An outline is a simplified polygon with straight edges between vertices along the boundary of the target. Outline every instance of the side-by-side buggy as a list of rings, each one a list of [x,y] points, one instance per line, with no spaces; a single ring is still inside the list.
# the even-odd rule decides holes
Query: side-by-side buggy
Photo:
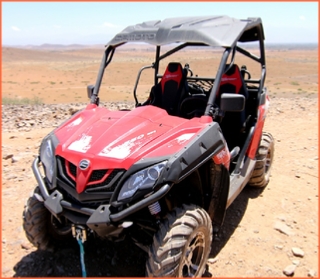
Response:
[[[264,187],[268,184],[275,145],[271,135],[262,131],[268,109],[269,99],[265,85],[266,71],[263,25],[260,18],[236,19],[225,16],[173,18],[160,21],[150,21],[128,27],[118,34],[107,44],[95,85],[88,85],[87,90],[90,103],[43,139],[38,156],[34,161],[32,167],[38,185],[29,199],[23,215],[23,226],[29,241],[41,250],[78,232],[83,238],[87,233],[115,241],[129,236],[136,244],[147,252],[146,275],[157,277],[200,277],[204,273],[213,238],[223,223],[227,209],[246,185]],[[103,99],[103,76],[108,74],[106,69],[116,55],[118,49],[131,42],[147,44],[155,48],[155,59],[140,70],[132,88],[136,105],[134,109],[113,111],[99,105],[99,98]],[[138,100],[140,81],[143,74],[151,71],[153,80],[146,98]],[[201,69],[194,68],[192,63],[208,53],[206,65]],[[218,49],[222,55],[221,60],[211,59],[219,54]],[[180,61],[189,54],[189,61]]]

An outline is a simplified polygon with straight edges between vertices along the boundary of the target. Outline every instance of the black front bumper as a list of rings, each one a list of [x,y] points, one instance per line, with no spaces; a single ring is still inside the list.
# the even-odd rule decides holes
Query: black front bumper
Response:
[[[167,194],[171,187],[169,184],[166,184],[157,191],[146,198],[116,213],[110,213],[110,205],[100,205],[98,208],[94,209],[75,204],[64,199],[63,194],[56,189],[51,194],[49,193],[44,180],[40,172],[39,167],[40,158],[36,157],[32,165],[32,169],[41,192],[45,207],[56,217],[63,215],[67,217],[72,223],[84,223],[91,229],[97,232],[99,235],[104,236],[110,235],[116,232],[124,226],[118,222],[120,222],[130,215],[140,210],[157,201]],[[76,213],[78,217],[72,216],[71,212]]]

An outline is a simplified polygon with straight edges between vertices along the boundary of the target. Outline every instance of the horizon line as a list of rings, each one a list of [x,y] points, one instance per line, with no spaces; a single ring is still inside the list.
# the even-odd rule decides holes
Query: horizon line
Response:
[[[108,45],[105,43],[70,43],[66,44],[62,43],[52,43],[32,44],[3,44],[2,42],[2,47],[24,47],[31,46],[35,47],[48,46],[72,46],[76,45],[83,46],[89,46],[104,45]],[[307,45],[313,44],[318,45],[319,42],[266,42],[265,40],[265,45],[285,45],[300,44]],[[143,44],[145,43],[140,43]]]

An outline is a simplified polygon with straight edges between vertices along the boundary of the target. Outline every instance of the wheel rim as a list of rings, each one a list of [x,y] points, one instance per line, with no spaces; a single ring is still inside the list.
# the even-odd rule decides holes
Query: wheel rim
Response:
[[[200,232],[197,232],[193,237],[186,247],[185,253],[180,267],[180,275],[182,275],[178,277],[197,277],[199,276],[198,272],[203,260],[203,255],[205,248],[205,238],[204,233]]]

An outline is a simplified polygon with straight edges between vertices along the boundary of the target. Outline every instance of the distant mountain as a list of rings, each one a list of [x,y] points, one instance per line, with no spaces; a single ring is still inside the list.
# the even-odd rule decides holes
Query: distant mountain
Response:
[[[104,49],[106,45],[102,44],[71,44],[67,45],[61,44],[46,44],[48,43],[40,45],[17,45],[13,46],[11,45],[4,45],[1,47],[6,47],[13,48],[34,50],[61,51],[71,50],[92,49]],[[284,50],[305,49],[314,49],[318,48],[318,43],[271,43],[265,42],[266,49],[273,50]],[[150,51],[154,50],[155,47],[147,44],[139,43],[129,43],[121,46],[120,50],[123,51],[141,50]],[[246,45],[246,48],[255,48],[258,46],[256,43],[251,45]],[[168,47],[170,48],[170,46],[165,46],[164,49]],[[199,47],[190,47],[196,49]]]
[[[318,47],[318,43],[266,43],[266,49],[273,50],[294,50],[298,49],[307,50],[317,49]]]
[[[61,44],[43,44],[41,45],[22,45],[8,46],[4,46],[2,47],[7,47],[23,49],[38,50],[50,50],[57,51],[61,50],[62,51],[69,50],[90,49],[103,49],[105,45],[101,44],[88,45],[76,44],[65,45]]]

